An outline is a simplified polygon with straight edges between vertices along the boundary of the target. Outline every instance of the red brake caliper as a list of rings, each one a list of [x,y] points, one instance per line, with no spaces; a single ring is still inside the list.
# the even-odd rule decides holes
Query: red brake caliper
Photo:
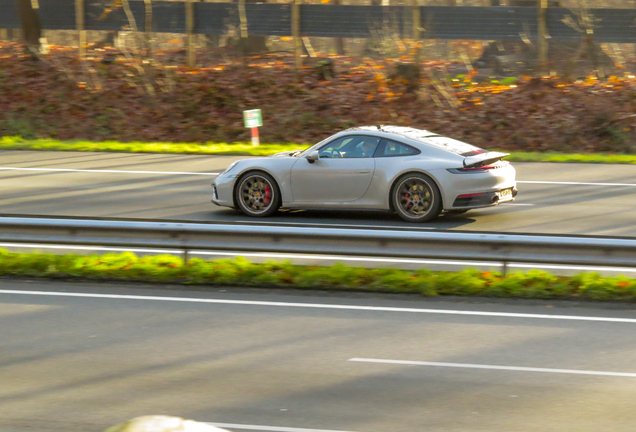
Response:
[[[409,209],[414,205],[410,202],[406,202],[409,204],[407,204],[407,208],[409,208]],[[406,199],[410,198],[410,194],[408,193],[406,193],[405,196]]]
[[[271,200],[271,188],[268,186],[267,185],[265,189],[264,204],[267,205]]]

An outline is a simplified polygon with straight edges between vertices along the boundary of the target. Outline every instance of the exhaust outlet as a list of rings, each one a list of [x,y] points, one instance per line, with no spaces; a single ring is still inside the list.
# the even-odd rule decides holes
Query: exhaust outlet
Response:
[[[496,203],[499,201],[499,197],[495,194],[491,197],[491,200],[490,198],[491,203],[495,204]]]

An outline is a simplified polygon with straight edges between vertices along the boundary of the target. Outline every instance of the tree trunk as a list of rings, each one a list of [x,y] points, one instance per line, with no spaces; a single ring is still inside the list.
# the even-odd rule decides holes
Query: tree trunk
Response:
[[[268,49],[266,44],[267,40],[267,36],[248,36],[249,37],[241,39],[241,47],[244,54],[257,54],[267,52]]]
[[[242,52],[247,55],[256,54],[267,52],[267,36],[256,36],[247,34],[249,35],[246,38],[242,37],[240,41],[239,46]],[[243,0],[247,3],[258,3],[263,0]]]
[[[21,24],[23,40],[29,46],[36,47],[40,47],[41,27],[39,18],[32,6],[31,0],[16,0],[18,13]]]
[[[345,53],[344,43],[344,39],[342,38],[334,38],[334,41],[336,54],[340,55],[344,55]],[[339,0],[334,0],[333,3],[335,5],[341,5],[343,1]]]

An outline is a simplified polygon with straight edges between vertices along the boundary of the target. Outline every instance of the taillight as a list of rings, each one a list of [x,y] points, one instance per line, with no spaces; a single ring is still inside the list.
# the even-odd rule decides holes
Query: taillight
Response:
[[[461,199],[478,197],[481,196],[486,195],[486,193],[473,193],[471,194],[463,194],[458,196],[457,199]]]
[[[462,168],[447,169],[450,173],[462,174],[477,173],[487,171],[493,169],[501,168],[509,165],[509,161],[498,161],[492,164],[481,166],[477,166]]]

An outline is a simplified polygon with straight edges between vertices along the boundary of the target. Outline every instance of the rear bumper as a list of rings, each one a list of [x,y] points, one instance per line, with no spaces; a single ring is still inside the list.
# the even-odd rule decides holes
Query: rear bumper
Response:
[[[482,192],[460,195],[455,198],[452,208],[455,209],[462,209],[494,206],[502,203],[509,202],[513,202],[518,193],[516,186],[511,188],[506,188],[495,191]],[[501,192],[506,190],[511,190],[511,197],[500,198]]]

